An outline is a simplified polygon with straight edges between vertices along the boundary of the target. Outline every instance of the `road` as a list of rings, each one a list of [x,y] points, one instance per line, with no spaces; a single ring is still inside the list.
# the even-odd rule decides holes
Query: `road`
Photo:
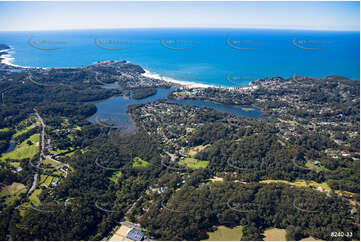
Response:
[[[36,109],[34,108],[35,113],[38,119],[41,123],[42,128],[41,132],[40,149],[40,154],[39,161],[36,165],[36,167],[39,167],[42,162],[43,157],[44,157],[45,139],[45,124],[43,120]],[[28,191],[27,196],[28,196],[33,192],[37,185],[38,181],[38,170],[36,170],[36,172],[34,175],[33,182],[31,187]]]

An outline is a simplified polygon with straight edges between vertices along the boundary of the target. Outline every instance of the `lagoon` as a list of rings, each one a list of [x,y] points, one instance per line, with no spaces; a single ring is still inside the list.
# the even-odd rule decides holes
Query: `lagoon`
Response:
[[[244,117],[258,119],[262,119],[262,111],[257,108],[253,107],[245,110],[241,107],[218,104],[196,100],[171,100],[167,98],[168,94],[176,89],[178,87],[174,87],[167,89],[157,88],[157,92],[155,95],[139,100],[132,99],[132,96],[128,97],[120,96],[110,98],[97,104],[96,103],[97,112],[89,118],[89,121],[107,127],[112,127],[117,128],[124,134],[133,132],[136,128],[134,123],[127,113],[128,106],[134,104],[146,104],[161,99],[166,99],[170,103],[176,103],[182,105],[195,105],[199,107],[208,107],[220,112],[227,113],[240,117]]]

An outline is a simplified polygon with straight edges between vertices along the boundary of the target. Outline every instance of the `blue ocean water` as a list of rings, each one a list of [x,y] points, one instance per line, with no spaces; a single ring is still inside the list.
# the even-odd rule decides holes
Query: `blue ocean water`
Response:
[[[12,48],[13,64],[36,67],[70,67],[81,66],[104,60],[125,60],[139,65],[153,73],[183,81],[187,81],[226,86],[247,86],[250,81],[261,77],[280,76],[286,78],[296,75],[302,75],[316,77],[322,77],[335,74],[359,80],[360,76],[360,32],[322,31],[281,30],[223,29],[120,29],[116,30],[37,31],[29,32],[0,32],[0,43],[9,44]]]

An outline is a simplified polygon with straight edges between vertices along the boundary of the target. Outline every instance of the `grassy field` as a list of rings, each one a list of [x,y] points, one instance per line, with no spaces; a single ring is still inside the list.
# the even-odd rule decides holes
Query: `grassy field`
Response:
[[[74,155],[76,151],[80,151],[83,155],[87,150],[87,148],[83,148],[81,149],[76,149],[78,150],[74,149],[72,149],[74,150],[70,152],[65,154],[65,156],[66,156],[70,157]]]
[[[12,159],[19,160],[27,158],[33,158],[39,151],[39,146],[40,134],[34,134],[27,139],[19,145],[17,145],[15,149],[12,151],[8,153],[3,154],[3,155],[0,159],[4,161],[7,159]],[[28,145],[27,143],[29,140],[33,143],[32,145]]]
[[[216,231],[212,232],[208,232],[209,238],[206,240],[204,241],[239,241],[242,237],[242,232],[243,228],[242,226],[238,226],[233,228],[229,228],[224,226],[218,226]]]
[[[40,181],[41,186],[42,184],[47,186],[51,186],[50,185],[54,177],[53,176],[45,175],[41,175],[40,180]]]
[[[269,228],[270,229],[266,229],[264,233],[264,241],[286,241],[286,231],[285,229]]]
[[[7,132],[11,130],[8,128],[2,128],[1,127],[0,132]]]
[[[39,123],[41,122],[38,122],[35,124],[32,124],[23,129],[19,130],[15,133],[13,137],[15,138],[21,135],[26,133],[36,127],[34,126],[37,124],[41,124]]]
[[[118,182],[118,177],[119,179],[122,175],[121,171],[117,171],[113,173],[113,175],[108,179],[111,181],[117,184]]]
[[[71,151],[73,152],[70,152],[64,155],[68,157],[72,157],[75,153],[75,151]]]
[[[185,166],[185,167],[193,169],[205,168],[207,167],[209,162],[207,161],[198,160],[193,158],[185,158],[179,162],[179,165]]]
[[[5,200],[5,204],[7,205],[11,205],[20,195],[21,194],[26,192],[26,188],[23,184],[14,182],[10,185],[6,186],[2,188],[0,193],[0,197],[4,197],[7,196],[7,198]]]
[[[55,175],[63,177],[65,176],[65,174],[59,170],[54,170],[56,171],[52,170],[47,170],[45,171],[51,172],[52,175]]]
[[[321,165],[319,166],[315,165],[312,163],[308,161],[305,165],[307,167],[318,172],[323,171],[331,171],[325,167]]]
[[[14,167],[16,167],[14,168],[20,167],[21,163],[16,161],[12,161],[14,162],[10,162],[9,164]]]
[[[329,190],[330,191],[331,189],[327,183],[326,182],[320,183],[315,182],[315,181],[297,180],[295,182],[291,182],[284,180],[262,180],[264,181],[260,181],[260,183],[267,183],[265,184],[274,183],[283,183],[288,184],[293,186],[302,187],[313,187],[318,188],[316,187],[322,186],[325,190]]]
[[[53,176],[48,176],[44,182],[44,183],[46,186],[50,186],[51,182],[55,179],[54,178]]]
[[[45,160],[43,160],[43,164],[46,165],[50,165],[50,166],[55,168],[56,167],[60,165],[59,163],[58,163],[54,160],[48,157],[47,156]]]
[[[25,186],[23,184],[14,182],[10,185],[3,187],[0,193],[0,197],[4,196],[13,195],[14,195],[24,190],[25,188]]]
[[[203,146],[205,145],[201,145],[193,147],[187,152],[188,155],[194,158],[197,153],[201,151],[210,146],[210,144],[206,144],[208,145]]]
[[[134,159],[133,157],[133,162],[132,167],[134,168],[138,168],[145,167],[150,163],[144,160],[139,157],[135,157]]]
[[[76,150],[72,147],[70,147],[70,148],[65,150],[59,149],[53,151],[53,153],[57,154],[58,155],[62,153],[73,151]]]
[[[69,119],[64,117],[62,122],[61,125],[63,128],[70,128],[71,125],[72,126],[69,121]],[[81,130],[81,127],[77,125],[73,125],[73,127],[71,127],[73,130]]]
[[[30,201],[34,204],[40,204],[40,201],[39,196],[42,191],[42,189],[38,188],[40,189],[35,189],[29,197]]]
[[[40,180],[39,184],[41,184],[47,179],[48,175],[42,175],[44,174],[40,175]]]
[[[21,205],[21,206],[18,211],[19,211],[19,215],[22,217],[24,217],[26,209],[27,208],[31,207],[29,206],[31,205],[27,202],[26,202],[22,204]]]

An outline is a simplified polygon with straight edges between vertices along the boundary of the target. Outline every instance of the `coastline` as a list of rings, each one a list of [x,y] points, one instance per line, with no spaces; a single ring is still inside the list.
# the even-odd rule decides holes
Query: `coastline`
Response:
[[[231,91],[237,90],[242,90],[244,91],[257,89],[257,87],[255,86],[251,86],[251,81],[248,85],[250,86],[244,87],[234,87],[215,85],[207,84],[195,82],[187,81],[182,81],[169,77],[158,75],[160,74],[153,73],[148,70],[144,69],[145,73],[141,74],[143,76],[149,78],[157,79],[169,82],[174,84],[179,85],[185,88],[216,88],[225,89]]]
[[[187,81],[181,81],[174,79],[170,77],[160,76],[159,74],[153,73],[152,73],[148,70],[144,69],[145,71],[146,72],[142,74],[142,76],[154,79],[157,79],[165,81],[179,85],[189,88],[207,88],[212,87],[214,88],[218,86],[213,85],[200,83]]]
[[[15,59],[16,58],[12,57],[12,53],[9,52],[14,50],[11,46],[10,49],[6,49],[0,50],[0,54],[2,52],[6,52],[8,53],[4,55],[0,55],[1,61],[0,59],[0,63],[13,67],[20,68],[22,68],[27,69],[32,67],[30,67],[23,66],[17,65],[12,63],[13,59],[14,61]]]
[[[232,87],[207,84],[195,82],[187,81],[182,81],[169,77],[158,75],[160,74],[153,73],[148,70],[143,68],[145,72],[146,73],[140,74],[143,76],[149,78],[162,80],[176,85],[179,85],[185,88],[220,88],[230,90],[241,89],[245,91],[248,90],[255,89],[249,85],[248,87]],[[0,55],[1,61],[0,59],[0,63],[13,67],[20,68],[28,69],[29,68],[37,68],[35,67],[29,67],[17,65],[12,63],[15,59],[9,51],[12,51],[13,49],[11,46],[10,49],[8,49],[0,50],[0,54],[2,52],[6,52],[8,53],[4,55]],[[131,62],[127,61],[125,62],[129,63]],[[44,69],[49,69],[47,68],[41,68]]]
[[[0,58],[2,58],[1,61],[1,63],[11,66],[17,66],[11,63],[14,59],[15,58],[11,57],[11,54],[7,54],[5,55],[1,55]],[[17,67],[19,67],[18,65]]]

